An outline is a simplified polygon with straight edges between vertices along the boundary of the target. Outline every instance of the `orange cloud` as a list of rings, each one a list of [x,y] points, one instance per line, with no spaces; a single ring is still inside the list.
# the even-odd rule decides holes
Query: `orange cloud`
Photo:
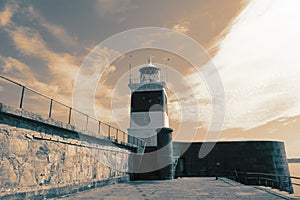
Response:
[[[34,74],[33,73],[30,69],[30,67],[16,59],[11,57],[7,57],[7,58],[0,57],[0,59],[3,63],[3,73],[15,75],[13,76],[21,78],[24,80],[27,79],[29,80],[34,78]]]
[[[71,95],[73,88],[74,84],[74,80],[79,69],[80,58],[74,56],[67,53],[57,53],[48,48],[45,42],[40,34],[36,30],[21,26],[19,26],[13,25],[6,29],[8,33],[11,37],[15,45],[16,49],[25,55],[35,57],[44,61],[52,75],[53,79],[51,81],[50,86],[51,84],[53,89],[52,91],[55,97],[63,96],[58,99],[66,102],[71,103]],[[14,66],[14,69],[24,69],[26,68],[29,72],[30,67],[22,65],[15,60],[10,59],[6,59],[7,64],[5,70],[7,71]],[[28,76],[27,80],[31,80],[35,81],[32,76]],[[46,86],[45,88],[40,91],[45,91]],[[39,84],[38,87],[42,86],[42,84]],[[49,93],[50,88],[46,93]]]
[[[189,32],[190,30],[190,22],[186,21],[182,22],[179,22],[181,23],[175,24],[172,28],[172,29],[178,32],[184,33],[185,34]]]
[[[44,41],[41,37],[39,33],[36,31],[27,27],[15,27],[15,30],[9,29],[8,31],[13,40],[16,47],[19,51],[26,55],[28,55],[40,57],[45,57],[49,52]]]
[[[6,5],[3,11],[0,12],[0,24],[1,26],[5,26],[10,22],[12,15],[13,17],[13,12],[10,6]]]
[[[44,21],[40,24],[48,30],[48,32],[55,36],[59,41],[67,46],[77,46],[77,44],[76,39],[69,35],[63,27],[52,24],[45,21]]]

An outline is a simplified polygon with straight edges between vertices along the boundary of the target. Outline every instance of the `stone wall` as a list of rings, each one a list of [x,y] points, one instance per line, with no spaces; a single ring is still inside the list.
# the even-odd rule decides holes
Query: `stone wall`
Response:
[[[6,112],[2,108],[0,115],[0,199],[46,198],[53,197],[90,188],[101,186],[107,184],[113,180],[119,181],[127,180],[128,158],[131,148],[121,148],[104,139],[95,138],[82,135],[78,132],[74,132],[61,128],[38,122],[28,118]]]

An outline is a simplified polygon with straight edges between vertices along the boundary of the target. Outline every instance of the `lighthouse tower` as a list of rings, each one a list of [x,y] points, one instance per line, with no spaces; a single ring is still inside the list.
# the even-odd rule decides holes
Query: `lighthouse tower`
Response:
[[[167,105],[167,98],[165,89],[166,83],[160,79],[160,68],[152,64],[152,60],[150,56],[147,64],[139,69],[140,75],[140,79],[138,83],[132,83],[130,79],[129,87],[131,90],[131,99],[130,122],[130,127],[128,131],[131,136],[134,136],[145,140],[146,144],[146,147],[157,147],[157,143],[158,144],[156,135],[158,129],[163,127],[168,129],[169,123]]]
[[[129,135],[142,139],[146,142],[144,154],[140,154],[130,157],[130,168],[133,173],[130,174],[130,180],[168,180],[173,179],[173,158],[172,135],[173,130],[169,128],[169,123],[167,105],[167,98],[165,89],[166,83],[160,79],[160,69],[156,66],[152,64],[151,58],[150,57],[147,64],[139,69],[140,75],[140,79],[138,83],[129,82],[129,87],[131,90],[130,128],[128,130]]]

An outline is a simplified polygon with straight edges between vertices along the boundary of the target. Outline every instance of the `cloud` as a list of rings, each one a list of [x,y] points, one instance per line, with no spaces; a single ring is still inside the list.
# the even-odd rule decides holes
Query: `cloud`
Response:
[[[186,21],[182,21],[184,22],[181,22],[177,24],[173,25],[172,29],[175,31],[180,32],[186,34],[189,32],[190,28],[190,22]]]
[[[300,115],[293,117],[285,117],[276,119],[257,127],[251,129],[245,130],[237,128],[224,130],[221,136],[221,140],[232,140],[230,141],[237,140],[261,140],[284,141],[288,157],[299,157],[299,141],[300,137],[299,133],[300,123],[299,125]]]
[[[103,16],[103,15],[110,14],[122,14],[134,9],[138,8],[138,6],[134,4],[133,4],[132,0],[121,0],[123,1],[115,0],[97,0],[96,7],[98,11],[99,14]]]
[[[50,23],[38,12],[31,6],[19,8],[18,12],[22,13],[30,20],[34,22],[34,24],[26,26],[20,25],[16,22],[10,22],[10,24],[4,28],[8,35],[11,39],[17,51],[21,52],[21,58],[6,57],[0,56],[1,70],[4,75],[31,88],[68,105],[72,105],[72,95],[74,87],[74,82],[76,79],[80,64],[84,59],[84,57],[63,52],[58,52],[48,46],[48,39],[44,33],[43,27],[44,28],[61,42],[69,46],[79,46],[75,38],[69,35],[63,27]],[[100,82],[101,88],[99,95],[101,95],[101,99],[112,94],[113,89],[105,83],[108,75],[116,71],[116,67],[112,65],[107,68]],[[107,104],[102,105],[101,103],[95,105],[98,116],[104,121],[112,121],[110,109],[105,105]],[[45,71],[49,74],[36,74],[33,66],[30,66],[22,62],[22,57],[26,57],[26,61],[30,63],[35,63],[35,61],[42,63],[40,67],[46,67]],[[97,57],[97,61],[93,62],[93,65],[87,67],[94,69],[86,71],[100,70],[98,63],[103,61]],[[94,99],[88,98],[84,104],[90,104],[94,102]],[[111,53],[104,49],[102,49],[101,53],[105,53],[108,57]],[[89,110],[80,110],[83,112],[93,115],[95,113],[90,113]],[[96,79],[94,73],[89,75]],[[86,94],[83,90],[81,94],[82,95]],[[46,76],[45,80],[42,76]]]
[[[66,31],[64,27],[51,23],[46,20],[43,15],[42,15],[36,10],[35,10],[33,6],[29,6],[28,8],[24,9],[24,13],[25,12],[34,19],[38,21],[39,24],[43,27],[58,40],[58,41],[67,46],[76,47],[78,47],[79,46],[76,37],[72,36]]]
[[[13,15],[14,14],[12,6],[9,4],[7,4],[4,8],[4,10],[2,11],[0,11],[0,24],[1,26],[5,26],[10,22],[11,18]]]
[[[67,46],[77,46],[77,44],[76,39],[69,35],[63,27],[49,23],[45,21],[40,24],[47,29],[50,33],[56,37],[59,41]]]
[[[277,0],[262,1],[258,0],[253,0],[239,16],[235,21],[229,33],[219,45],[220,49],[213,59],[218,68],[223,81],[226,94],[227,115],[225,127],[228,128],[240,127],[245,129],[249,129],[266,123],[272,120],[282,117],[294,116],[300,114],[300,78],[299,59],[298,52],[300,52],[300,29],[298,25],[300,1],[288,1],[284,2]]]
[[[103,74],[104,78],[105,77],[112,73],[116,71],[116,66],[115,65],[111,65],[107,67]]]
[[[49,94],[55,95],[57,91],[57,89],[53,86],[43,82],[39,81],[37,77],[37,74],[33,72],[31,68],[26,64],[15,58],[11,57],[4,57],[0,56],[0,61],[3,75],[24,85],[28,87],[33,88],[38,91],[42,92],[46,91],[48,95]]]
[[[32,70],[31,67],[26,64],[15,58],[9,57],[4,57],[0,56],[0,61],[2,69],[2,75],[8,78],[25,86],[41,93],[49,97],[69,105],[71,105],[71,98],[68,98],[68,93],[60,89],[58,83],[52,82],[48,83],[43,80],[42,76],[39,75]],[[25,109],[42,115],[46,117],[48,116],[48,112],[47,108],[49,107],[50,100],[31,91],[27,90],[25,92],[24,101],[23,105]],[[14,84],[7,82],[9,84],[3,84],[0,90],[2,90],[4,98],[0,100],[9,105],[13,106],[17,106],[19,97],[20,87]],[[57,107],[58,104],[54,103],[53,109],[54,117],[55,119],[65,121],[67,114],[67,109],[61,106]]]
[[[57,88],[57,92],[70,97],[67,99],[71,99],[71,95],[73,88],[74,84],[74,80],[79,70],[79,66],[83,58],[79,56],[74,56],[68,53],[57,53],[56,51],[49,48],[46,41],[37,29],[32,27],[21,26],[11,22],[10,26],[6,27],[5,29],[12,40],[17,50],[23,54],[23,55],[31,57],[33,59],[41,60],[47,66],[48,70],[51,74],[52,79],[50,84],[51,84]],[[32,20],[36,19],[39,24],[44,27],[59,40],[67,45],[77,45],[76,41],[61,27],[47,22],[42,15],[35,11],[32,5],[18,10],[21,12],[26,13],[26,16]]]
[[[0,57],[0,61],[2,62],[3,73],[13,75],[17,78],[17,77],[25,79],[30,79],[34,78],[34,75],[29,66],[14,58],[10,57],[4,58],[5,57]]]
[[[20,27],[14,26],[14,28],[12,29],[8,29],[8,32],[12,39],[14,43],[17,50],[26,55],[28,55],[40,57],[45,57],[49,52],[44,41],[41,36],[36,30],[32,29],[33,28],[18,26]]]
[[[43,61],[51,74],[52,79],[50,84],[56,89],[57,93],[56,96],[62,95],[67,98],[59,98],[61,99],[69,99],[67,100],[70,104],[71,100],[71,95],[73,88],[74,84],[74,80],[79,69],[80,57],[76,57],[70,54],[66,53],[57,53],[48,48],[47,44],[38,31],[32,28],[21,26],[17,26],[13,24],[8,28],[6,29],[9,35],[12,39],[17,50],[26,56],[30,56]],[[20,66],[19,64],[15,66]]]

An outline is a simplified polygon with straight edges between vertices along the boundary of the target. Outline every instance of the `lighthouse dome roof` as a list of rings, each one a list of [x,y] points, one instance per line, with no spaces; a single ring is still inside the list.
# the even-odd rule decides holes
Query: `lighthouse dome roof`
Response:
[[[159,73],[160,69],[161,68],[159,68],[152,63],[152,61],[151,56],[148,60],[148,64],[143,67],[139,69],[140,73],[145,74],[154,74]]]

